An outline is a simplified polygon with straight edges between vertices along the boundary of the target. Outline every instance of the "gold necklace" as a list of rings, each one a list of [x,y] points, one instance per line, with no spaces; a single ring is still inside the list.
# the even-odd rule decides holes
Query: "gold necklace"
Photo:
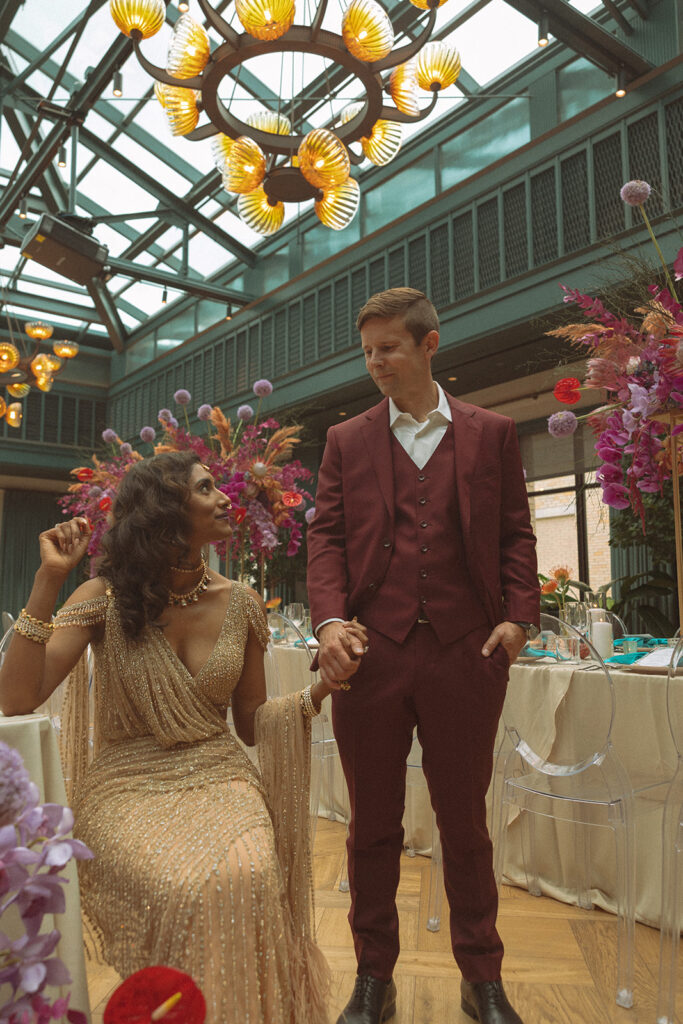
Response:
[[[201,595],[207,590],[210,580],[208,568],[204,559],[202,558],[201,566],[202,570],[202,575],[199,581],[193,589],[185,593],[181,594],[176,593],[169,589],[168,592],[168,605],[185,607],[188,603],[196,602]]]
[[[189,574],[198,572],[200,569],[205,568],[206,563],[203,557],[202,557],[199,563],[195,566],[191,568],[187,568],[176,566],[171,567],[172,572]]]

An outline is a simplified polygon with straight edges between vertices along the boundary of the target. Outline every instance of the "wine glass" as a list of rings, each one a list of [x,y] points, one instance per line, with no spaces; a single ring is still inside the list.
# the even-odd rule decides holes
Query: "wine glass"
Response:
[[[587,604],[583,602],[570,602],[561,611],[560,618],[573,627],[585,636],[588,634],[590,621],[589,614],[589,610]]]
[[[303,603],[295,602],[285,606],[284,615],[299,628],[302,626],[305,615],[305,609]]]

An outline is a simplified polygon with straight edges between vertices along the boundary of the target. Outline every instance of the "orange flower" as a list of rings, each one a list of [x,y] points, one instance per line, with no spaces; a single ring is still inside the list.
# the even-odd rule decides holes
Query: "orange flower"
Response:
[[[549,594],[553,593],[557,590],[558,586],[557,580],[552,579],[542,584],[541,589],[541,594]]]
[[[282,601],[282,597],[276,597],[272,598],[265,602],[267,609],[276,609],[280,605]]]
[[[556,566],[551,571],[551,576],[560,584],[568,582],[571,577],[571,570],[565,566]]]

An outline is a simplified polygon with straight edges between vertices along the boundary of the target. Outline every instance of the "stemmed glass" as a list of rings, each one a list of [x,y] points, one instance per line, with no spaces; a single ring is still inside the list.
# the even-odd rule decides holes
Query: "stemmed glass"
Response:
[[[586,602],[570,602],[560,612],[560,619],[573,627],[586,637],[588,634],[590,623],[589,610]]]
[[[303,603],[295,602],[285,606],[284,612],[285,616],[293,622],[296,626],[300,628],[304,622],[305,610]]]

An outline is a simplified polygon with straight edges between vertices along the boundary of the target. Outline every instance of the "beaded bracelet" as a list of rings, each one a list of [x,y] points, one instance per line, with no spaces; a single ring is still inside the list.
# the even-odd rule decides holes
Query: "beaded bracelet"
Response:
[[[52,635],[54,627],[52,622],[48,622],[38,619],[31,615],[23,608],[14,625],[14,630],[27,639],[40,644],[46,644]]]
[[[311,686],[309,685],[300,692],[300,700],[301,710],[304,718],[311,718],[320,714],[320,709],[316,709],[311,693]]]

